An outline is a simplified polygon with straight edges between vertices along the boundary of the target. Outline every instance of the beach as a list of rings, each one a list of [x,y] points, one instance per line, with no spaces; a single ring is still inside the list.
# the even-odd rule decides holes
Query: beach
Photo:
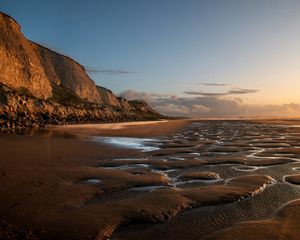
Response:
[[[297,224],[300,220],[300,191],[299,185],[300,176],[300,128],[293,125],[271,121],[211,120],[168,120],[156,122],[139,122],[91,125],[74,125],[45,128],[27,135],[0,134],[0,176],[1,182],[0,191],[1,239],[112,239],[117,240],[152,239],[297,239],[300,233]]]

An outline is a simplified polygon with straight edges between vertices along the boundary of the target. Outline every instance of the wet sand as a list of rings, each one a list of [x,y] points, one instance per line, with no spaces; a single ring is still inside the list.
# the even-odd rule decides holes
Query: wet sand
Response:
[[[117,187],[118,183],[135,185],[129,181],[134,181],[141,185],[157,181],[161,183],[161,177],[155,174],[136,181],[129,173],[108,170],[97,167],[100,159],[126,158],[129,156],[144,157],[144,154],[137,150],[116,147],[91,141],[87,137],[88,135],[77,134],[77,129],[73,132],[64,131],[65,126],[60,129],[46,129],[38,133],[30,133],[30,135],[22,135],[0,134],[0,141],[0,219],[0,239],[41,239],[45,238],[56,239],[87,239],[95,237],[101,227],[98,223],[101,212],[93,219],[88,211],[83,214],[86,202],[98,196],[103,195],[104,191],[95,185],[83,183],[85,179],[102,178],[115,182],[115,185],[109,184],[111,188]],[[172,121],[169,125],[164,122],[158,124],[145,122],[137,125],[131,123],[129,127],[117,131],[122,135],[131,136],[139,136],[141,132],[141,126],[146,126],[146,133],[151,130],[152,136],[166,135],[177,131],[186,125],[185,121]],[[104,128],[105,135],[108,135],[107,124]],[[76,212],[72,218],[66,215]],[[90,133],[94,132],[94,128],[89,128]],[[113,135],[117,133],[113,131],[109,132]],[[116,132],[119,127],[115,124]]]
[[[136,123],[57,127],[44,130],[31,136],[0,135],[0,167],[1,191],[0,200],[1,230],[3,239],[70,239],[125,239],[182,239],[240,239],[247,235],[248,239],[299,239],[300,208],[299,200],[292,201],[300,197],[300,150],[300,128],[269,122],[229,121],[202,121],[176,120],[156,123]]]
[[[74,136],[88,137],[91,136],[115,136],[138,137],[147,137],[160,136],[165,135],[187,124],[190,120],[175,120],[171,121],[167,120],[162,120],[160,121],[150,121],[132,122],[116,123],[94,124],[69,125],[61,126],[55,126],[45,130],[46,133],[57,134],[68,134]]]

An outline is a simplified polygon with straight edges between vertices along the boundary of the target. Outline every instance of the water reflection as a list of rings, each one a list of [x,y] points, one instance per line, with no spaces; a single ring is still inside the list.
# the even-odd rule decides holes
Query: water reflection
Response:
[[[157,143],[155,139],[143,138],[120,137],[94,137],[93,139],[94,141],[103,143],[110,144],[125,148],[141,150],[143,152],[149,152],[161,149],[158,147],[159,143]]]

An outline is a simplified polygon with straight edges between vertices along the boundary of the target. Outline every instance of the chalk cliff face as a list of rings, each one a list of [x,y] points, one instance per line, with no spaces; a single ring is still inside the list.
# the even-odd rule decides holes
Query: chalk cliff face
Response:
[[[22,126],[23,124],[30,125],[30,122],[35,122],[35,125],[41,125],[67,123],[77,123],[107,121],[117,121],[155,119],[162,117],[150,108],[135,102],[129,102],[125,99],[116,97],[109,89],[95,85],[94,81],[89,78],[85,71],[84,67],[72,59],[26,39],[22,34],[20,25],[13,19],[7,15],[0,12],[0,103],[0,123],[8,127],[12,125]]]
[[[46,99],[52,96],[52,90],[57,86],[62,87],[72,92],[85,101],[100,103],[101,99],[97,90],[94,82],[90,79],[81,65],[70,58],[27,40],[21,32],[21,29],[17,22],[5,14],[0,13],[0,46],[1,68],[0,74],[1,82],[15,88],[27,88],[31,94],[37,98]]]
[[[24,88],[29,90],[31,94],[37,97],[37,98],[46,99],[50,97],[52,92],[52,88],[49,79],[46,77],[43,66],[41,64],[39,59],[35,53],[30,42],[25,39],[20,30],[20,27],[16,21],[4,14],[0,13],[0,62],[1,60],[0,69],[0,81],[8,86],[19,89]]]
[[[89,102],[93,102],[100,103],[101,99],[97,90],[95,84],[88,76],[85,71],[84,67],[70,58],[63,55],[59,54],[44,47],[31,42],[31,46],[39,60],[41,65],[42,66],[46,76],[53,88],[59,86],[64,88],[72,92],[78,96],[82,99]]]
[[[112,92],[112,91],[106,88],[99,86],[97,86],[97,90],[99,94],[101,99],[101,103],[106,104],[104,105],[109,105],[119,107],[121,107],[120,103],[118,99]]]

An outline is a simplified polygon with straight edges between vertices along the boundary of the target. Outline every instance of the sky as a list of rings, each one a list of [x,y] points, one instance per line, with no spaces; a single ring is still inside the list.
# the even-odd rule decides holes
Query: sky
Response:
[[[300,0],[50,0],[0,0],[0,10],[10,15],[20,23],[23,33],[27,38],[71,57],[82,64],[96,84],[107,87],[114,92],[130,99],[141,98],[148,101],[156,109],[166,114],[209,117],[256,116],[300,116]]]

